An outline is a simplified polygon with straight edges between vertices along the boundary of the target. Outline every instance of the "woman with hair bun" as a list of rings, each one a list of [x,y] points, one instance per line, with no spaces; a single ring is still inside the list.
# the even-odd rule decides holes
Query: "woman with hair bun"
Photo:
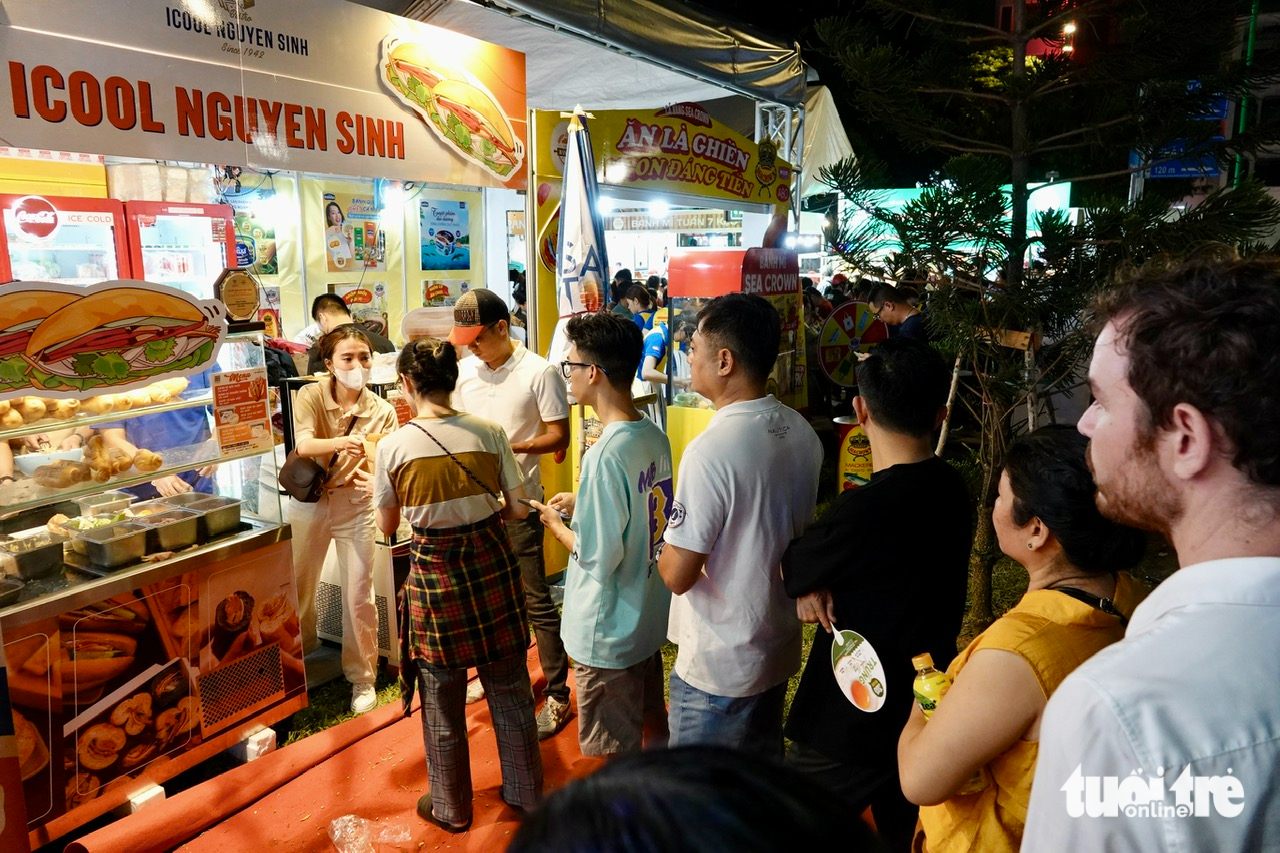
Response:
[[[503,521],[525,518],[523,479],[503,429],[497,424],[453,409],[449,402],[458,377],[457,354],[451,343],[425,338],[407,345],[398,358],[401,387],[415,417],[378,445],[374,497],[379,528],[389,535],[398,528],[402,514],[412,527],[411,568],[399,600],[402,688],[406,717],[415,688],[420,692],[430,789],[417,802],[418,816],[455,834],[468,830],[472,820],[472,793],[465,712],[466,669],[476,667],[487,695],[501,764],[503,801],[522,812],[541,800],[543,778],[532,689],[526,663],[529,629],[520,570]]]
[[[1018,851],[1021,841],[1036,762],[1040,722],[1049,697],[1068,674],[1095,653],[1123,637],[1128,618],[1146,591],[1124,571],[1142,558],[1145,534],[1102,517],[1095,505],[1096,488],[1086,462],[1088,440],[1070,426],[1048,426],[1020,438],[1010,446],[992,517],[1001,550],[1028,570],[1028,591],[1016,605],[990,626],[953,660],[947,671],[953,683],[928,721],[915,706],[898,744],[900,783],[908,800],[922,805],[914,849],[930,851]]]

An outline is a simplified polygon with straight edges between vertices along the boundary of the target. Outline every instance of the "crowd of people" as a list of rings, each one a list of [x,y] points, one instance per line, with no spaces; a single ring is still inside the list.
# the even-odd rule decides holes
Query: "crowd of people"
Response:
[[[715,415],[674,466],[667,435],[635,406],[631,389],[648,352],[639,316],[652,304],[623,290],[633,316],[605,311],[571,320],[565,361],[553,366],[511,338],[508,307],[485,290],[460,300],[449,340],[415,341],[399,355],[400,384],[415,417],[398,431],[359,381],[372,347],[354,327],[335,327],[319,343],[332,378],[318,385],[301,451],[335,466],[324,522],[296,540],[336,541],[350,571],[362,571],[364,540],[344,536],[345,518],[391,533],[405,520],[413,530],[411,570],[400,601],[406,713],[414,690],[421,696],[430,790],[418,802],[419,815],[453,833],[467,830],[473,818],[465,720],[466,670],[475,667],[495,721],[505,802],[526,817],[512,850],[765,849],[804,839],[886,850],[1262,850],[1280,844],[1280,815],[1273,784],[1280,755],[1280,715],[1265,698],[1280,637],[1280,449],[1273,426],[1280,407],[1280,263],[1216,258],[1145,269],[1101,296],[1095,308],[1098,335],[1089,375],[1093,403],[1078,426],[1048,426],[1012,441],[991,522],[999,549],[1026,569],[1029,586],[1019,602],[957,653],[975,526],[974,502],[960,474],[932,451],[950,377],[908,292],[883,284],[865,294],[877,316],[900,329],[857,365],[856,414],[871,445],[874,473],[868,486],[843,492],[815,518],[823,447],[808,420],[765,392],[781,340],[779,313],[764,299],[735,293],[707,301],[686,333],[691,388],[714,403]],[[604,424],[573,491],[543,496],[537,460],[568,445],[566,388]],[[576,712],[582,754],[618,760],[543,800],[539,739],[555,735]],[[1126,572],[1143,556],[1145,530],[1166,536],[1184,567],[1151,593]],[[951,684],[928,718],[910,688],[914,657],[927,652]],[[540,546],[545,530],[569,550],[562,617],[550,599]],[[855,632],[884,674],[851,691],[837,664]],[[531,625],[547,685],[538,710],[524,657]],[[353,434],[384,430],[371,476]],[[678,645],[664,705],[661,646]],[[802,660],[801,623],[819,624],[807,661]],[[857,816],[869,809],[880,839],[861,838]],[[365,671],[352,652],[353,707]],[[787,716],[787,681],[801,673]]]

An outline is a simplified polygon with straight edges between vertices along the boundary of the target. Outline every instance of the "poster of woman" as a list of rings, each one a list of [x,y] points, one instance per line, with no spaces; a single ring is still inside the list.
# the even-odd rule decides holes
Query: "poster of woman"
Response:
[[[385,257],[381,248],[379,224],[379,212],[372,197],[364,197],[343,193],[325,192],[323,196],[324,208],[325,245],[327,270],[331,272],[385,271]]]

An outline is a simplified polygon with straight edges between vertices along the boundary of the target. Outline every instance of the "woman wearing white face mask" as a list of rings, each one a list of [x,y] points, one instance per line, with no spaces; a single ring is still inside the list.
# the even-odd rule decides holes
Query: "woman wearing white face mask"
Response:
[[[376,394],[365,390],[373,358],[368,338],[354,325],[343,325],[325,335],[318,344],[330,377],[304,387],[295,398],[295,446],[299,455],[310,457],[329,468],[324,491],[318,503],[305,503],[289,498],[285,517],[293,527],[292,546],[301,630],[306,654],[318,648],[315,597],[320,574],[331,540],[344,580],[342,665],[345,677],[353,684],[352,712],[361,714],[377,705],[374,688],[377,654],[377,615],[373,593],[374,513],[371,501],[372,480],[366,464],[364,436],[392,432],[398,425],[393,407]]]

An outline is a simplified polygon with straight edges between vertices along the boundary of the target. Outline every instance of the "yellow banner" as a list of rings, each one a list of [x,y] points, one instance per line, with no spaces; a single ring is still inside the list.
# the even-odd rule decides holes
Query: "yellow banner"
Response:
[[[776,145],[766,140],[758,144],[711,118],[700,105],[681,102],[656,111],[597,111],[587,122],[591,134],[599,182],[603,186],[626,186],[756,204],[788,204],[793,165],[778,157]],[[568,119],[558,119],[555,112],[538,113],[535,172],[554,177],[562,174],[568,135]]]

